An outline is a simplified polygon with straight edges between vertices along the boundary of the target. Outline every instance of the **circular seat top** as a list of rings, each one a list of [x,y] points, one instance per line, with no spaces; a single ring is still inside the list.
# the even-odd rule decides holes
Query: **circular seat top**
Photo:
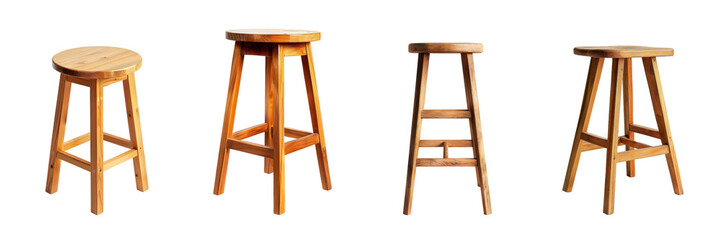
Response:
[[[236,29],[226,31],[226,38],[230,40],[246,42],[256,42],[279,43],[302,43],[316,41],[320,40],[320,32],[314,31],[298,30],[276,29]]]
[[[622,58],[645,57],[650,57],[673,56],[675,50],[671,48],[662,48],[638,46],[599,46],[589,47],[583,46],[585,47],[578,47],[574,48],[574,54],[579,55],[602,58]]]
[[[120,77],[125,76],[138,70],[141,66],[142,59],[140,55],[133,51],[121,48],[111,47],[81,47],[63,51],[55,55],[52,59],[54,69],[64,74],[84,78],[93,78],[98,79]]]
[[[483,52],[483,44],[479,43],[410,43],[409,46],[409,52],[412,53],[479,53]]]

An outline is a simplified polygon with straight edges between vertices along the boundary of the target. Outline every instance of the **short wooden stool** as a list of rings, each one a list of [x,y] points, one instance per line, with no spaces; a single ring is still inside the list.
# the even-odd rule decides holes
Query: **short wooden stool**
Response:
[[[112,47],[81,47],[60,52],[53,57],[53,67],[61,73],[57,104],[52,138],[46,191],[51,194],[57,192],[61,160],[91,172],[91,212],[98,214],[103,213],[103,172],[129,159],[133,159],[137,190],[146,191],[148,186],[137,99],[134,72],[140,68],[142,59],[140,55],[130,50]],[[103,132],[103,87],[122,81],[123,84],[130,136],[130,140]],[[90,133],[85,134],[64,142],[68,105],[72,83],[90,87]],[[128,148],[129,150],[108,160],[104,160],[103,151],[103,140]],[[90,141],[91,156],[89,161],[80,158],[67,152],[69,149]]]
[[[681,181],[673,143],[671,137],[666,108],[660,82],[656,57],[671,56],[675,53],[672,48],[656,48],[636,46],[611,46],[607,47],[575,47],[574,54],[591,57],[591,61],[579,120],[565,179],[563,190],[571,193],[581,152],[604,148],[607,152],[604,199],[603,211],[607,214],[612,214],[614,210],[614,202],[616,171],[616,163],[627,162],[627,174],[630,178],[635,176],[634,160],[658,155],[665,154],[670,173],[674,191],[678,195],[683,194]],[[658,125],[658,130],[639,125],[633,123],[632,70],[631,58],[642,57],[656,120]],[[596,92],[605,58],[613,58],[610,97],[608,139],[587,132]],[[634,132],[660,139],[661,145],[651,146],[634,140]],[[621,92],[624,97],[624,135],[620,137],[618,133],[621,98]],[[616,152],[619,145],[625,145],[627,151],[621,152]]]
[[[491,214],[491,208],[481,130],[480,115],[478,108],[478,103],[473,58],[473,53],[482,53],[483,45],[479,43],[411,43],[409,47],[409,52],[419,54],[412,126],[411,134],[409,160],[406,189],[405,193],[404,214],[409,215],[411,212],[416,166],[462,166],[475,167],[478,184],[481,189],[484,214]],[[460,53],[462,61],[467,109],[461,110],[428,110],[424,108],[428,66],[430,53]],[[423,118],[464,118],[469,119],[471,134],[471,140],[420,140],[421,124]],[[472,147],[474,158],[448,158],[448,147]],[[443,158],[418,158],[419,147],[443,147]]]
[[[316,83],[310,42],[320,40],[320,32],[295,30],[253,29],[244,30],[230,30],[226,32],[226,38],[235,41],[230,80],[221,140],[219,157],[214,190],[214,194],[219,195],[224,192],[229,153],[229,149],[236,150],[265,157],[265,173],[274,173],[274,214],[281,214],[285,212],[285,193],[284,161],[285,155],[315,144],[316,149],[322,185],[323,190],[331,190],[331,182],[329,172]],[[266,81],[265,88],[265,123],[233,132],[234,121],[243,60],[246,55],[254,55],[265,56]],[[285,56],[301,56],[312,123],[313,133],[284,127],[284,60]],[[265,146],[241,140],[261,133],[265,133]],[[296,138],[292,141],[284,142],[284,137]]]

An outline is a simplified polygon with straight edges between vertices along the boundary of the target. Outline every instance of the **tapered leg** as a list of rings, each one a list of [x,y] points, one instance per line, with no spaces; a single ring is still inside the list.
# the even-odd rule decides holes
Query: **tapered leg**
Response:
[[[144,150],[141,131],[137,96],[136,91],[134,72],[128,75],[127,80],[123,81],[126,109],[130,134],[130,139],[133,149],[137,150],[137,156],[133,159],[136,183],[136,188],[140,191],[144,191],[148,189],[148,184],[145,160]]]
[[[662,144],[668,145],[670,151],[666,155],[667,162],[674,190],[675,193],[679,195],[683,194],[683,190],[673,142],[671,136],[667,113],[659,76],[657,63],[655,57],[643,58],[644,66],[656,119],[661,137]]]
[[[574,182],[579,160],[580,158],[581,134],[587,130],[591,115],[599,81],[604,62],[604,58],[592,58],[590,64],[581,110],[581,111],[574,139],[570,158],[564,183],[563,190],[567,192],[571,192],[573,187]]]
[[[266,70],[265,81],[265,122],[268,126],[264,137],[265,145],[272,148],[272,136],[271,132],[273,124],[273,97],[272,84],[271,57],[266,57],[265,70]],[[272,158],[267,158],[266,156],[264,164],[264,173],[272,173],[273,169]]]
[[[51,194],[56,192],[58,188],[61,160],[57,158],[57,152],[60,151],[64,142],[65,130],[69,98],[70,97],[71,83],[65,80],[65,75],[61,73],[56,110],[51,145],[50,155],[46,188],[46,192]]]
[[[616,158],[618,150],[618,132],[620,109],[622,82],[626,59],[620,59],[614,58],[613,60],[610,96],[609,115],[608,141],[605,182],[604,201],[604,213],[611,215],[614,210],[615,185],[616,175],[616,167],[617,163]]]
[[[631,57],[626,59],[626,64],[623,75],[624,75],[623,79],[624,117],[624,134],[628,139],[635,140],[634,133],[630,131],[630,125],[633,124],[633,98],[632,75],[632,61]],[[626,162],[626,171],[628,177],[635,177],[635,161],[631,160]],[[625,150],[633,150],[634,148],[626,144]]]
[[[91,127],[90,134],[91,154],[90,158],[91,170],[91,211],[95,214],[99,214],[103,212],[103,158],[103,89],[102,82],[96,79],[90,87],[90,104],[91,108],[90,113],[90,123]]]
[[[273,155],[274,195],[274,213],[279,215],[285,213],[285,192],[284,159],[285,155],[284,142],[284,62],[283,47],[281,43],[273,46],[271,57],[272,84],[273,100],[273,122],[272,133]]]
[[[484,214],[492,214],[490,199],[489,186],[487,178],[482,136],[481,128],[480,115],[478,107],[478,102],[474,66],[473,57],[472,53],[461,53],[466,95],[467,102],[467,106],[473,117],[469,120],[473,145],[474,158],[476,158],[478,163],[476,167],[477,176],[482,194],[482,201]]]
[[[411,214],[412,203],[416,165],[418,154],[422,121],[421,117],[421,113],[424,107],[429,58],[429,53],[419,53],[415,91],[412,126],[411,129],[410,148],[408,168],[407,179],[405,194],[404,208],[403,213],[407,215]]]
[[[227,147],[227,140],[232,134],[236,108],[241,74],[244,56],[241,50],[241,42],[236,42],[234,49],[229,86],[222,132],[221,137],[218,163],[214,189],[214,194],[219,195],[223,193],[225,184],[228,163],[229,151]]]
[[[328,164],[324,134],[321,117],[321,113],[318,94],[313,62],[313,58],[310,43],[305,43],[307,55],[301,56],[309,104],[313,132],[319,134],[319,143],[315,145],[318,161],[322,186],[323,189],[328,190],[332,189]]]

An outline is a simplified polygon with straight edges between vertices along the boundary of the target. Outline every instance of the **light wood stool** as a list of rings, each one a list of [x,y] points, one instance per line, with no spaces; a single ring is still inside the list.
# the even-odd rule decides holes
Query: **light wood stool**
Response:
[[[414,108],[411,134],[409,160],[404,207],[404,214],[409,215],[411,212],[416,166],[462,166],[475,167],[478,184],[481,189],[484,214],[491,214],[491,208],[481,130],[480,115],[478,108],[478,103],[473,58],[473,53],[482,53],[483,45],[479,43],[414,43],[409,45],[409,53],[419,53],[416,85],[415,89]],[[462,62],[467,105],[467,109],[461,110],[428,110],[424,109],[427,75],[430,53],[460,53]],[[464,118],[469,119],[471,134],[471,140],[420,140],[421,124],[423,118]],[[443,147],[443,158],[418,158],[419,147]],[[448,158],[449,147],[472,147],[474,158]]]
[[[316,149],[322,185],[323,190],[331,190],[331,182],[329,172],[316,83],[310,42],[320,40],[320,33],[313,31],[261,29],[246,29],[244,30],[230,30],[226,32],[226,38],[235,42],[231,73],[220,147],[219,157],[214,190],[214,194],[219,195],[224,192],[229,153],[229,149],[236,150],[265,157],[265,173],[274,173],[274,214],[281,214],[285,212],[285,192],[284,161],[285,155],[315,144]],[[265,56],[266,83],[265,88],[265,123],[234,132],[233,129],[243,60],[246,55],[254,55]],[[310,110],[313,133],[284,127],[284,60],[285,56],[301,56]],[[265,145],[257,144],[240,140],[265,132]],[[292,141],[284,142],[284,137],[296,138]]]
[[[678,195],[683,194],[681,181],[673,143],[671,137],[666,108],[659,78],[659,74],[656,57],[671,56],[675,53],[672,48],[657,48],[634,46],[611,46],[607,47],[575,47],[574,54],[592,57],[591,61],[579,121],[573,143],[572,150],[563,188],[563,190],[571,193],[581,152],[604,148],[607,152],[603,213],[612,214],[614,210],[614,204],[616,169],[616,163],[627,162],[627,174],[630,178],[635,176],[634,160],[658,155],[665,154],[670,173],[674,191]],[[631,58],[642,57],[654,111],[659,130],[633,124],[632,69]],[[613,58],[610,97],[608,139],[587,132],[596,92],[605,58]],[[662,145],[652,146],[634,141],[634,132],[660,139]],[[620,137],[618,133],[621,98],[622,91],[624,102],[624,135]],[[616,152],[619,145],[625,145],[626,151],[622,152]]]
[[[141,66],[141,56],[134,52],[126,49],[111,47],[81,47],[60,52],[53,57],[53,67],[61,73],[57,104],[52,138],[46,191],[51,194],[57,192],[61,160],[91,172],[91,212],[98,214],[103,213],[103,172],[129,159],[133,159],[137,190],[146,191],[148,186],[143,145],[142,141],[134,74]],[[122,81],[123,84],[130,136],[130,140],[103,132],[103,87]],[[90,87],[90,133],[85,134],[68,141],[64,141],[69,98],[72,83]],[[103,144],[104,140],[130,149],[119,155],[104,161],[103,154]],[[90,141],[91,156],[89,161],[80,158],[67,152],[69,149]]]

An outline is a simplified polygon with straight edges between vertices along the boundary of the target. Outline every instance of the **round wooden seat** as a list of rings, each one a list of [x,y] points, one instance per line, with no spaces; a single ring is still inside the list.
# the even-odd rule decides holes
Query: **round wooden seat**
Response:
[[[574,48],[574,54],[592,57],[607,58],[622,58],[645,57],[650,57],[673,56],[675,50],[671,48],[661,48],[638,46],[603,46],[587,47],[583,47],[578,47]]]
[[[480,43],[410,43],[409,46],[409,52],[412,53],[479,53],[483,52],[483,45]]]
[[[226,38],[230,40],[246,42],[283,43],[300,43],[316,41],[320,40],[320,32],[314,31],[298,30],[276,29],[238,29],[234,30],[230,30],[226,31]]]
[[[126,49],[114,47],[81,47],[63,51],[55,55],[52,59],[54,69],[64,74],[82,78],[102,79],[106,78],[123,77],[138,70],[141,66],[142,59],[140,55],[133,51]]]

